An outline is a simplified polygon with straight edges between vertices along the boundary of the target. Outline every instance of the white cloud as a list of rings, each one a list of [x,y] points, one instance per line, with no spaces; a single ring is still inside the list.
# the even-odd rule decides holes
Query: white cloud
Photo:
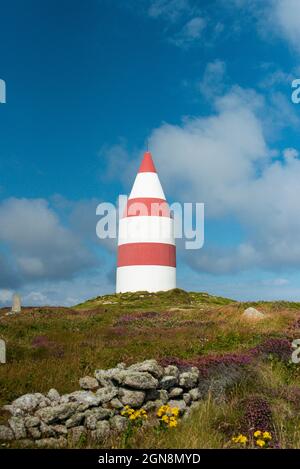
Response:
[[[62,278],[70,278],[75,274],[87,268],[95,265],[95,258],[85,246],[80,237],[63,225],[54,211],[45,199],[21,199],[11,198],[3,201],[0,205],[0,240],[5,249],[2,253],[0,261],[4,268],[1,274],[1,283],[6,281],[12,286],[16,283],[22,283],[27,282],[31,279]]]
[[[300,4],[299,0],[271,0],[271,7],[269,13],[277,32],[287,39],[290,44],[297,50],[300,52]]]
[[[224,82],[226,71],[226,64],[222,61],[217,59],[207,64],[204,73],[203,77],[199,84],[199,89],[201,93],[206,99],[210,99],[222,95],[224,88]]]
[[[224,213],[231,205],[232,191],[238,191],[242,182],[249,179],[256,173],[256,166],[263,166],[270,158],[270,152],[265,141],[261,124],[255,113],[256,106],[260,106],[260,102],[256,95],[246,91],[242,94],[241,90],[237,88],[216,101],[216,114],[202,118],[190,118],[185,120],[181,126],[165,124],[153,132],[149,143],[154,154],[158,155],[160,168],[171,187],[177,183],[182,196],[191,200],[201,200],[209,204],[206,208],[212,217]]]
[[[283,155],[286,160],[288,160],[294,158],[298,158],[299,156],[299,152],[294,148],[287,148],[283,151]]]
[[[240,12],[246,14],[246,17],[250,15],[256,20],[259,33],[266,39],[269,40],[271,35],[283,38],[296,51],[300,52],[300,30],[299,26],[300,22],[300,4],[299,0],[222,0],[224,5],[234,6],[240,9]]]
[[[282,85],[286,86],[287,85],[290,87],[293,80],[295,76],[294,74],[284,72],[284,71],[279,69],[275,69],[266,75],[266,76],[259,84],[260,87],[264,89],[272,89],[277,86]],[[262,67],[263,69],[265,65],[265,69],[271,67],[271,63],[267,68],[267,64],[262,64],[264,65]]]
[[[0,289],[0,303],[2,304],[6,304],[10,301],[12,300],[13,291],[6,289]]]
[[[166,18],[171,21],[175,21],[183,14],[190,13],[192,10],[189,0],[155,0],[151,2],[148,11],[149,16],[155,18],[162,17]]]
[[[49,304],[49,300],[47,296],[39,291],[30,291],[32,292],[26,294],[22,299],[23,303],[27,305],[34,305],[38,304],[41,305],[45,305]]]
[[[281,287],[288,285],[290,283],[288,279],[284,278],[273,278],[275,279],[265,280],[262,283],[262,285],[270,286]]]
[[[198,16],[189,20],[178,33],[169,39],[171,43],[172,43],[179,47],[188,47],[193,44],[197,41],[202,37],[202,33],[206,26],[206,22],[204,18]]]
[[[242,226],[245,233],[245,240],[230,248],[205,248],[196,255],[186,256],[193,267],[208,272],[223,273],[258,267],[273,270],[280,270],[284,268],[297,268],[300,264],[300,207],[298,202],[300,198],[300,162],[297,149],[285,149],[284,160],[275,157],[278,153],[267,144],[266,135],[278,127],[288,125],[287,111],[282,110],[281,116],[274,100],[268,102],[253,90],[245,90],[236,86],[224,95],[215,99],[213,114],[207,117],[187,118],[178,126],[165,124],[153,131],[150,141],[151,150],[158,160],[162,179],[167,184],[166,193],[181,200],[204,202],[206,207],[206,217],[221,220],[226,216],[230,216]]]
[[[119,173],[119,180],[123,183],[127,183],[130,177],[131,171],[130,165],[131,159],[129,153],[126,148],[126,144],[123,140],[119,143],[111,146],[104,145],[99,152],[99,157],[101,165],[101,170],[100,179],[105,182],[115,180],[115,175]]]

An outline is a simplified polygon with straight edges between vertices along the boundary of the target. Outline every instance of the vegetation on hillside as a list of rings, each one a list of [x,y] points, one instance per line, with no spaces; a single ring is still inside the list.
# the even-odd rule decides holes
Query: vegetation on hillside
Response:
[[[162,363],[195,364],[204,368],[214,363],[247,367],[246,378],[227,389],[225,398],[219,403],[210,395],[188,419],[180,422],[176,428],[159,434],[146,427],[131,435],[130,441],[126,440],[126,445],[133,447],[160,447],[175,448],[238,447],[231,438],[240,433],[249,435],[248,447],[256,446],[251,436],[259,422],[255,421],[255,415],[270,412],[269,429],[272,433],[272,444],[282,447],[300,447],[300,365],[291,364],[285,353],[285,344],[300,336],[300,304],[288,302],[269,302],[241,303],[203,293],[190,293],[177,289],[172,291],[155,294],[144,292],[101,296],[71,308],[50,307],[40,308],[24,308],[20,315],[5,316],[7,309],[0,310],[0,337],[6,340],[8,364],[0,366],[0,405],[6,404],[26,392],[46,392],[54,386],[61,394],[77,389],[79,377],[93,373],[96,368],[108,368],[122,361],[128,364],[153,357]],[[247,306],[254,306],[265,314],[265,319],[258,321],[248,321],[241,316]],[[123,447],[125,440],[121,438],[106,442],[106,446]],[[0,422],[8,416],[1,410]],[[253,360],[246,360],[250,353]]]

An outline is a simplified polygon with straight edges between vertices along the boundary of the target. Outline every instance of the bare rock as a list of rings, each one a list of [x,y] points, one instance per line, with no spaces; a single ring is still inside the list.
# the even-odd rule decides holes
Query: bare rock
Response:
[[[52,407],[48,407],[41,409],[36,412],[36,416],[38,417],[46,423],[50,424],[62,421],[67,419],[71,417],[77,410],[78,404],[74,403],[68,403],[64,404],[60,404]]]
[[[200,399],[201,397],[201,393],[199,388],[194,388],[190,390],[189,393],[192,399],[192,401],[196,401]]]
[[[260,320],[265,318],[265,314],[252,307],[248,307],[250,308],[245,309],[242,316],[245,318],[253,320]]]
[[[97,398],[99,398],[100,402],[101,403],[105,403],[110,401],[115,397],[118,395],[118,388],[114,386],[106,386],[108,387],[104,387],[97,390],[96,393]]]
[[[187,406],[184,400],[170,400],[168,403],[168,405],[172,408],[177,408],[179,409],[179,413],[182,414],[184,413],[187,407]]]
[[[199,372],[196,368],[194,372],[194,370],[190,371],[181,373],[179,377],[179,383],[180,387],[186,388],[189,389],[195,388],[197,385],[199,377]]]
[[[76,391],[67,395],[63,396],[62,397],[60,401],[61,403],[65,400],[68,402],[77,402],[77,403],[86,405],[89,407],[98,406],[100,402],[100,398],[94,393],[92,391],[88,391],[84,390],[85,391]]]
[[[8,421],[10,427],[14,434],[16,440],[17,439],[18,440],[19,439],[26,438],[27,435],[25,426],[24,419],[21,417],[11,417]]]
[[[162,389],[166,389],[167,390],[177,385],[178,383],[178,378],[175,376],[169,375],[165,375],[161,380],[159,385]]]
[[[38,406],[38,409],[41,409],[50,405],[52,405],[52,401],[49,398],[45,397],[43,397],[45,398],[41,400]]]
[[[93,439],[100,441],[102,441],[109,436],[110,430],[110,425],[108,421],[102,421],[98,422],[95,430],[91,432],[91,435]]]
[[[162,400],[158,399],[159,400],[152,401],[148,401],[143,407],[144,410],[148,412],[151,411],[159,409],[164,404]]]
[[[32,416],[28,416],[24,418],[25,427],[28,428],[35,427],[39,426],[40,422],[40,419],[38,417]]]
[[[56,434],[55,430],[50,426],[43,422],[41,422],[40,426],[41,436],[45,438],[54,437]]]
[[[62,437],[58,437],[60,438],[46,438],[38,440],[35,443],[38,448],[45,448],[58,449],[63,448],[67,446],[67,442],[66,438]]]
[[[177,378],[179,377],[179,370],[177,366],[173,365],[168,365],[168,366],[164,368],[164,375],[169,376],[173,376]]]
[[[93,377],[88,376],[84,377],[79,380],[79,384],[82,389],[89,390],[94,390],[98,388],[99,386],[98,380],[95,378]]]
[[[28,435],[30,437],[35,440],[41,438],[41,432],[38,427],[31,427],[27,429]]]
[[[114,409],[119,410],[123,408],[124,406],[120,400],[117,397],[113,398],[110,402],[110,406]]]
[[[87,431],[85,427],[83,426],[78,426],[70,429],[68,433],[68,440],[71,444],[72,445],[77,445],[82,442],[85,438],[87,434]]]
[[[113,369],[103,370],[96,370],[94,374],[95,377],[102,386],[108,386],[108,385],[112,386],[114,385],[114,381],[118,383],[119,384],[121,384],[124,378],[124,376],[125,370],[118,368],[111,368]]]
[[[65,424],[67,428],[75,427],[81,425],[85,417],[85,413],[81,412],[80,413],[76,413],[72,415],[69,419],[66,420]]]
[[[146,401],[159,399],[160,394],[158,389],[151,389],[146,391],[145,400]]]
[[[52,425],[51,428],[55,433],[57,435],[66,436],[68,434],[68,430],[65,425],[62,425],[58,424],[56,425]],[[71,432],[71,429],[70,430]]]
[[[178,397],[183,394],[183,389],[179,387],[174,387],[176,388],[173,388],[169,390],[169,394],[170,398],[174,398]]]
[[[54,402],[58,402],[60,399],[60,395],[56,389],[52,388],[51,388],[47,394],[48,399],[50,399],[50,401]]]
[[[187,406],[188,405],[189,405],[192,399],[190,394],[188,393],[184,393],[182,396],[183,399]]]
[[[45,396],[40,393],[36,393],[32,394],[26,394],[18,398],[12,402],[12,406],[16,408],[20,409],[25,412],[31,412],[38,408],[41,403],[45,400]]]
[[[139,407],[143,404],[145,397],[145,392],[141,391],[131,390],[123,388],[119,388],[119,398],[123,405],[128,405],[134,408],[138,408]]]
[[[122,362],[121,362],[117,364],[116,367],[117,368],[123,370],[127,369],[126,368],[126,363]]]
[[[17,417],[21,417],[25,415],[25,412],[19,408],[18,408],[11,404],[7,405],[5,405],[3,406],[3,410],[7,411],[13,416]]]
[[[164,403],[162,404],[166,404],[167,403],[169,399],[169,395],[167,391],[163,389],[162,389],[160,390],[159,391],[159,399]]]
[[[155,360],[149,359],[151,360],[146,360],[142,362],[131,365],[128,369],[130,371],[143,372],[147,372],[151,374],[153,376],[158,379],[162,378],[162,377],[164,373],[164,369],[158,364],[156,360]]]
[[[10,441],[14,439],[14,434],[12,430],[12,429],[7,426],[3,425],[0,425],[0,441]]]
[[[100,407],[100,408],[91,409],[85,412],[85,425],[87,429],[91,430],[95,430],[99,421],[107,419],[111,417],[112,417],[112,411],[108,409],[104,409]]]
[[[136,389],[145,390],[152,389],[156,389],[158,384],[158,380],[151,375],[151,374],[147,372],[125,371],[125,375],[122,381],[122,384],[130,387]]]
[[[117,432],[120,433],[126,430],[128,426],[128,421],[126,417],[118,415],[116,415],[110,419],[111,428]]]

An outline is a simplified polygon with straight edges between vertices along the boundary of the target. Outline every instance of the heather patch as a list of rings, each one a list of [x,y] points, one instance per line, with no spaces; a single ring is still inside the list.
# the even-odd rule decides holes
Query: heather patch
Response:
[[[57,358],[63,358],[64,354],[64,349],[62,345],[50,340],[47,336],[36,336],[32,341],[31,346],[32,344],[32,348],[36,350],[36,356],[41,358],[45,358],[46,355],[51,356]]]
[[[243,414],[241,421],[241,425],[242,431],[246,432],[249,435],[255,431],[272,431],[273,429],[272,411],[269,403],[265,397],[258,395],[252,395],[242,400],[240,403],[241,408],[244,409]]]

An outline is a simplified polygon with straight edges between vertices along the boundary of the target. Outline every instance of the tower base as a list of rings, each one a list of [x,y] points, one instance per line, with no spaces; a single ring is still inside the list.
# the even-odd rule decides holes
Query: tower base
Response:
[[[116,293],[143,291],[153,292],[164,291],[176,288],[176,268],[174,267],[154,265],[135,265],[133,266],[125,266],[117,268]]]

